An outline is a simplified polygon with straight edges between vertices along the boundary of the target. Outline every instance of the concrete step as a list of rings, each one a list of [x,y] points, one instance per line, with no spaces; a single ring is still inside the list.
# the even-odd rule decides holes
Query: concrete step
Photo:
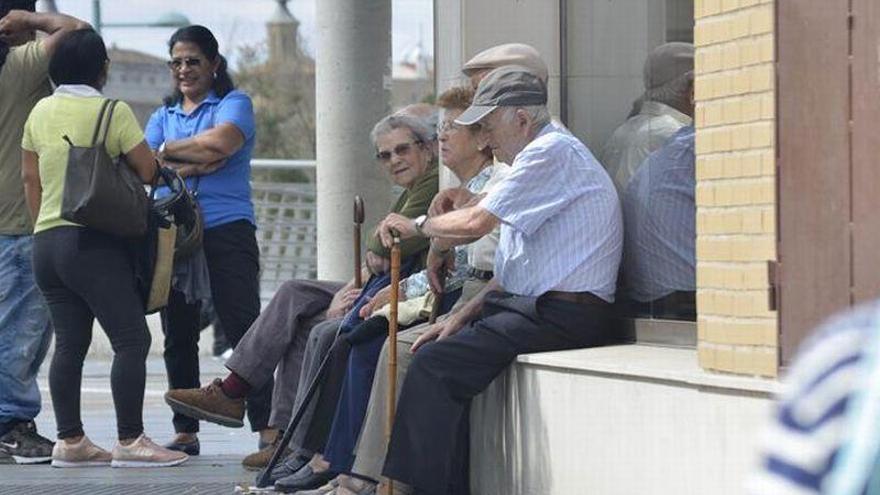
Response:
[[[696,350],[632,345],[519,356],[518,361],[475,401],[472,410],[472,490],[482,495],[521,494],[547,495],[560,494],[620,495],[629,494],[725,495],[742,493],[742,482],[756,461],[755,446],[758,435],[770,412],[772,394],[777,388],[776,381],[711,374],[698,368]]]

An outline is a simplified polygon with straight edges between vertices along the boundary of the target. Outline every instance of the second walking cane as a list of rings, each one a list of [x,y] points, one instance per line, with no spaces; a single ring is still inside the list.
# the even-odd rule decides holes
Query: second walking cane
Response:
[[[397,378],[397,341],[400,274],[400,236],[394,231],[393,244],[391,250],[391,260],[390,303],[388,347],[389,351],[388,371],[389,385],[387,398],[387,408],[388,414],[386,426],[386,447],[390,440],[395,414]],[[388,479],[387,495],[394,495],[394,480]]]
[[[354,201],[354,210],[353,214],[354,220],[353,238],[354,254],[354,272],[355,288],[363,288],[361,247],[362,237],[362,226],[365,216],[363,199],[359,196],[355,196]]]

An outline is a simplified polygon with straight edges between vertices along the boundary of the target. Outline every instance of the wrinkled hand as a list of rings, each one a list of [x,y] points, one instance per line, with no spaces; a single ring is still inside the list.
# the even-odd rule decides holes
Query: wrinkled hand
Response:
[[[426,262],[426,269],[431,290],[436,294],[440,294],[444,292],[446,275],[455,269],[455,262],[454,251],[450,250],[445,253],[440,253],[433,248],[429,250]]]
[[[374,311],[390,301],[390,285],[377,292],[366,304],[364,304],[359,311],[359,315],[362,319],[366,319],[371,316]]]
[[[455,188],[445,189],[436,194],[429,207],[428,212],[428,216],[437,216],[460,208],[475,196],[464,187]]]
[[[475,194],[469,198],[466,202],[456,206],[457,209],[461,209],[471,207],[476,205],[486,197],[487,193],[483,192],[485,193]]]
[[[441,340],[455,334],[464,327],[464,323],[460,322],[453,314],[449,317],[437,322],[429,327],[427,331],[420,336],[413,344],[410,350],[414,353],[422,346],[434,340]]]
[[[391,297],[391,287],[387,286],[375,294],[361,309],[359,313],[360,317],[364,319],[368,318],[377,310],[390,303]],[[405,292],[399,288],[398,297],[398,301],[401,302],[406,300]]]
[[[415,237],[418,233],[412,219],[395,213],[391,213],[380,223],[377,230],[383,245],[389,249],[393,244],[393,239],[394,235],[392,231],[396,231],[399,235],[401,239],[405,239]]]
[[[327,310],[327,318],[339,318],[344,316],[351,308],[356,299],[358,298],[362,290],[354,288],[355,289],[350,289],[341,294],[337,293]]]
[[[7,15],[0,19],[0,41],[9,42],[15,41],[23,35],[34,30],[31,21],[33,13],[22,10],[11,10]]]
[[[371,273],[375,275],[386,273],[390,268],[390,259],[378,255],[370,251],[367,251],[365,259],[368,268]]]

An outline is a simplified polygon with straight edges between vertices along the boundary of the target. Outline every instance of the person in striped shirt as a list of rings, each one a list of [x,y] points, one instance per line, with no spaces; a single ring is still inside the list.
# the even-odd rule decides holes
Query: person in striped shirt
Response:
[[[878,463],[880,440],[880,370],[880,302],[873,302],[830,319],[804,345],[788,374],[771,424],[763,441],[761,467],[748,479],[747,490],[750,495],[880,495],[880,467]]]

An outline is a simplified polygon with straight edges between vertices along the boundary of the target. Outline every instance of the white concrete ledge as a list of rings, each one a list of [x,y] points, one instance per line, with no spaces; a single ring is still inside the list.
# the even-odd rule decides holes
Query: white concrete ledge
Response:
[[[757,443],[763,425],[771,417],[773,406],[772,394],[778,387],[775,380],[715,374],[699,369],[696,350],[642,345],[625,345],[609,347],[524,355],[473,401],[471,409],[471,489],[481,495],[556,495],[583,494],[596,495],[665,494],[688,495],[741,495],[744,481],[759,461]]]
[[[772,395],[778,391],[779,384],[777,380],[757,377],[739,376],[709,372],[699,367],[696,350],[646,345],[634,344],[521,355],[517,362],[529,366],[538,366],[570,372],[577,372],[670,382],[697,387],[706,387],[734,390]]]

